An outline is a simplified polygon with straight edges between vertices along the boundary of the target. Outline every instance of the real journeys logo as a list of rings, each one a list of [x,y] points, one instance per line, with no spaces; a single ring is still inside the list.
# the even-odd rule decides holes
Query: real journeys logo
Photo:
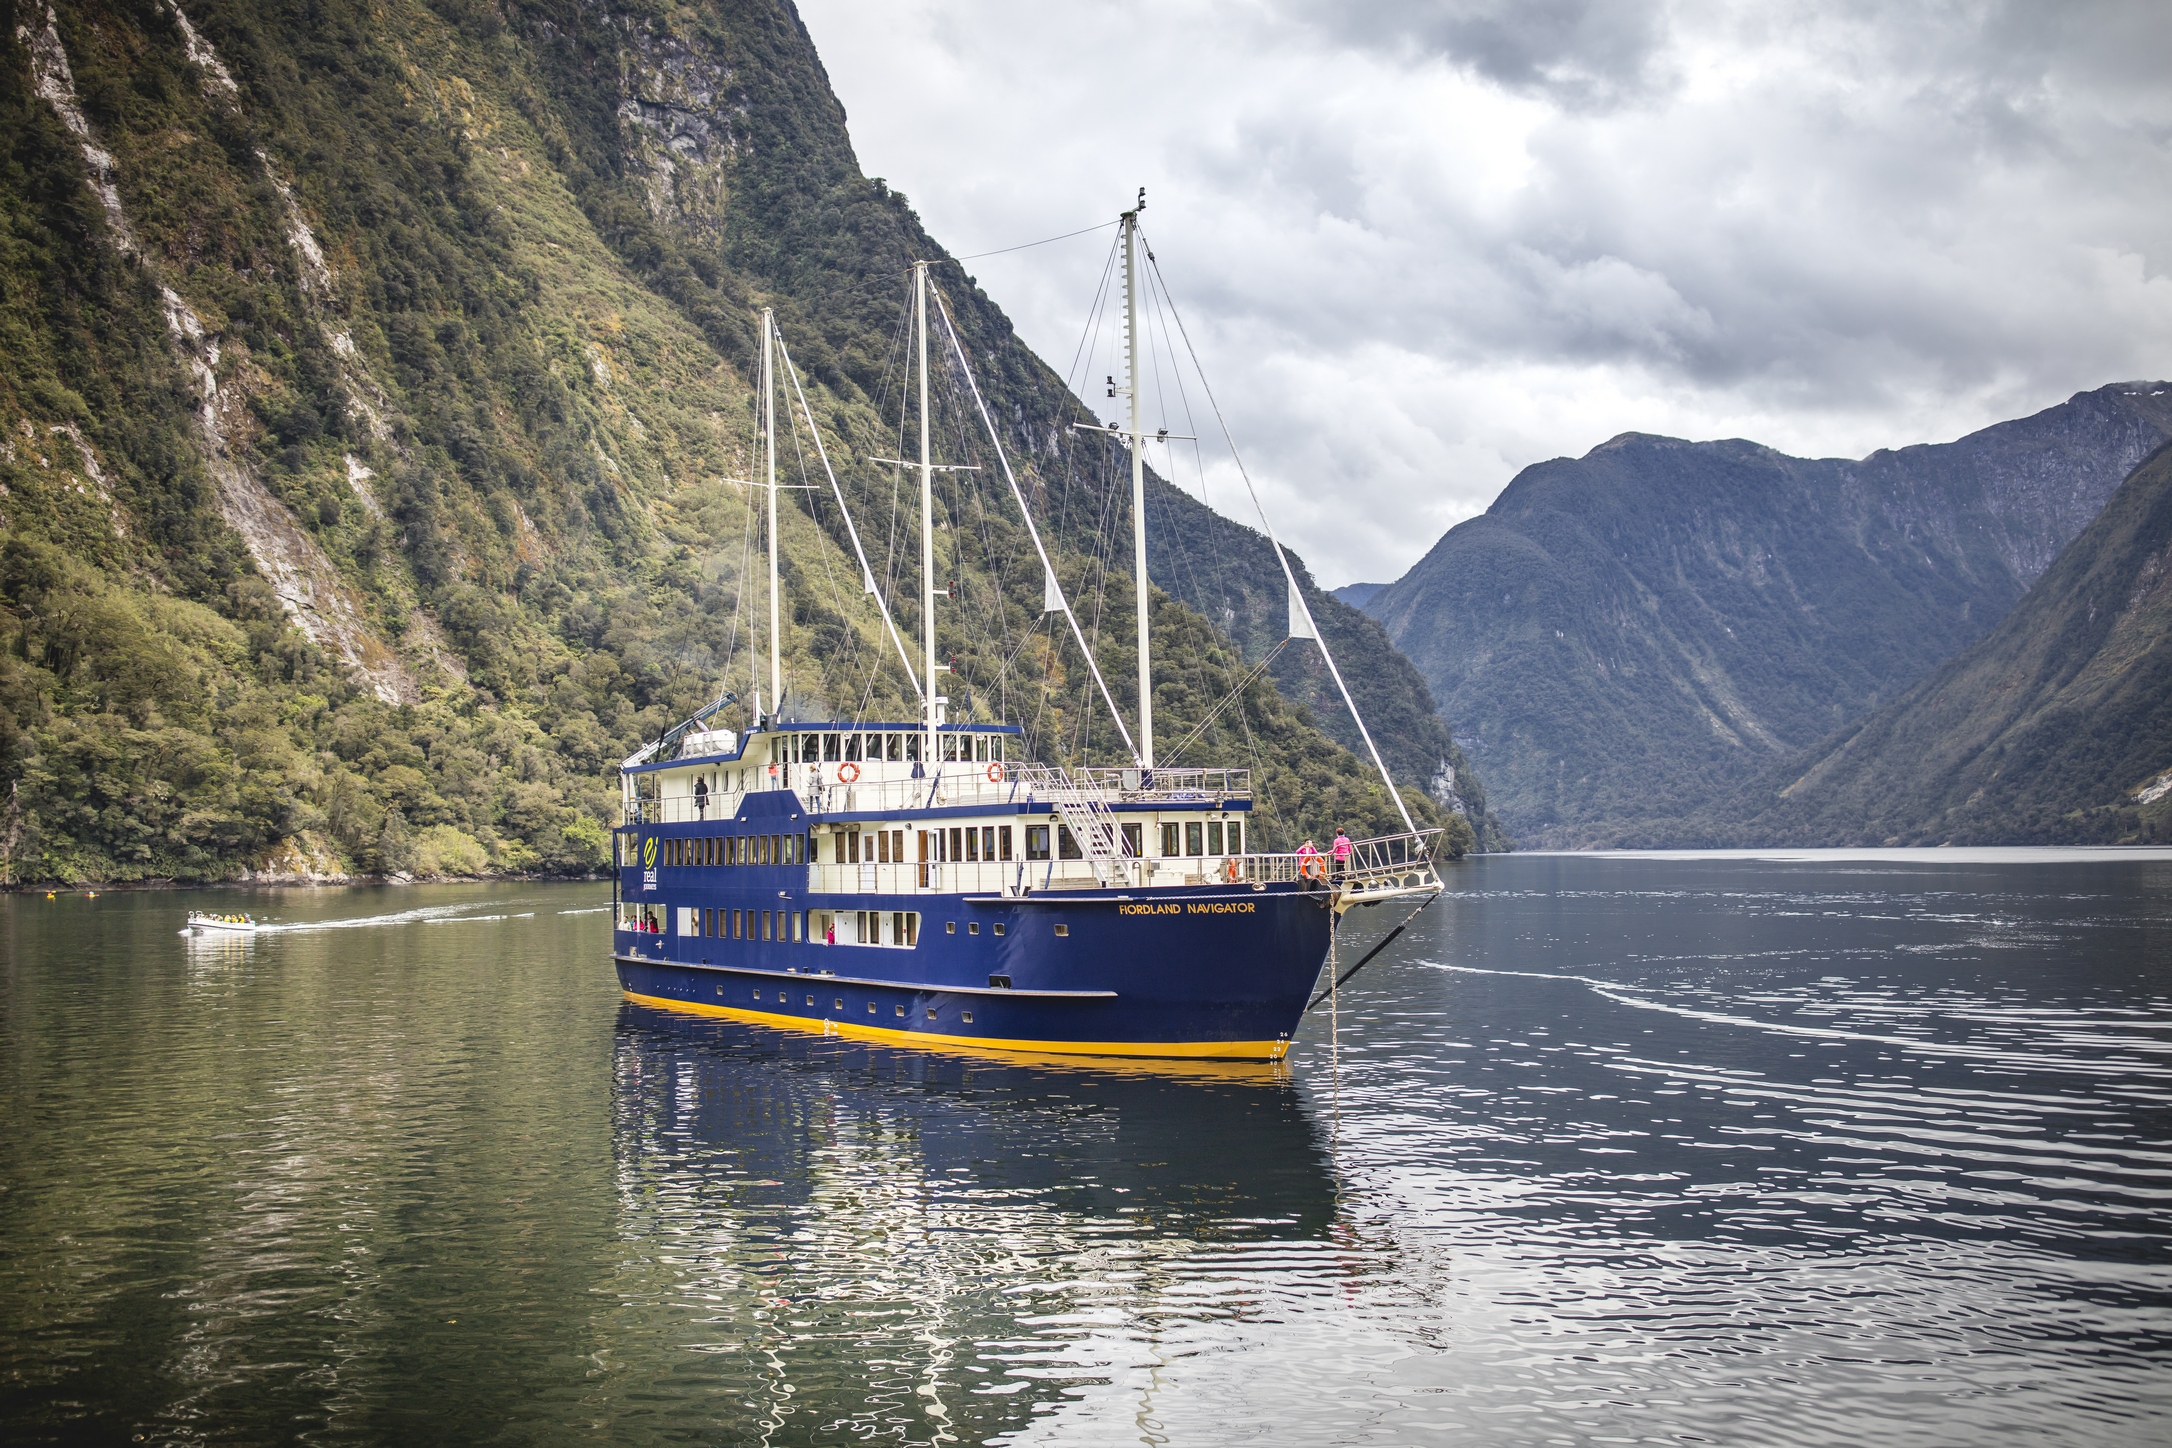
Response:
[[[643,891],[656,890],[658,883],[658,873],[655,867],[658,850],[658,837],[651,835],[644,840],[642,852],[643,876]]]

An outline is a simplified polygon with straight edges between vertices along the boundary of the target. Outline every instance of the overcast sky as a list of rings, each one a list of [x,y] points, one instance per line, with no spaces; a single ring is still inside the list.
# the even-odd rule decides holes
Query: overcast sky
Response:
[[[2172,3],[1587,3],[1583,0],[1115,1],[1056,7],[981,0],[799,0],[869,173],[889,179],[954,255],[1008,246],[1108,220],[1147,187],[1146,231],[1277,525],[1327,584],[1396,578],[1449,526],[1482,511],[1519,468],[1634,430],[1700,438],[1746,436],[1801,455],[1834,456],[1951,437],[2111,381],[2172,375]],[[970,270],[1058,372],[1071,364],[1108,249],[1109,231],[969,263]],[[1209,504],[1252,522],[1227,464],[1208,459]],[[1181,459],[1173,475],[1197,492],[1200,476]]]

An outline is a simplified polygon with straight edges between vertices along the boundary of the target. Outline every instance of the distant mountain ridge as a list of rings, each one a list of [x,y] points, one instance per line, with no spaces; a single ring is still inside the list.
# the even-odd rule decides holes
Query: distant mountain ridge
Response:
[[[1525,845],[1578,846],[1693,812],[1895,696],[1996,625],[2141,459],[2172,437],[2172,386],[2147,382],[2109,385],[1950,443],[1880,451],[1858,461],[1797,459],[1748,441],[1695,442],[1625,433],[1585,455],[1527,467],[1484,515],[1451,529],[1415,567],[1364,605],[1422,672],[1489,786],[1493,808]]]
[[[1664,835],[1711,843],[1889,844],[2156,843],[2172,840],[2172,445],[2153,453],[1993,631],[1895,701]]]

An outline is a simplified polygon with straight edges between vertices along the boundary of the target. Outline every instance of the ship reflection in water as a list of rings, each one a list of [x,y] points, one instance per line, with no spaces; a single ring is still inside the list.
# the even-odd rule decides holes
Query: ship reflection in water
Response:
[[[622,1007],[616,1045],[616,1170],[626,1257],[615,1291],[622,1319],[598,1335],[650,1338],[660,1317],[711,1335],[673,1369],[675,1396],[689,1374],[713,1374],[717,1392],[755,1412],[740,1430],[797,1439],[887,1434],[983,1441],[1124,1367],[1172,1322],[1219,1320],[1218,1350],[1234,1348],[1229,1323],[1269,1317],[1255,1257],[1319,1254],[1299,1275],[1334,1272],[1328,1238],[1336,1197],[1324,1141],[1285,1068],[1263,1064],[1150,1062],[1099,1065],[898,1050],[628,1006]]]

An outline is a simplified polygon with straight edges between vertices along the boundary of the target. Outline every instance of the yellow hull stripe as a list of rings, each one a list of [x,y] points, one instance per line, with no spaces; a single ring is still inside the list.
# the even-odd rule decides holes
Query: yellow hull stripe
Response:
[[[638,1004],[671,1011],[716,1017],[779,1029],[908,1047],[1069,1057],[1119,1057],[1208,1062],[1279,1062],[1287,1052],[1288,1041],[1189,1042],[1173,1043],[1017,1040],[940,1034],[866,1025],[848,1020],[777,1013],[650,996],[624,990],[625,998]]]

